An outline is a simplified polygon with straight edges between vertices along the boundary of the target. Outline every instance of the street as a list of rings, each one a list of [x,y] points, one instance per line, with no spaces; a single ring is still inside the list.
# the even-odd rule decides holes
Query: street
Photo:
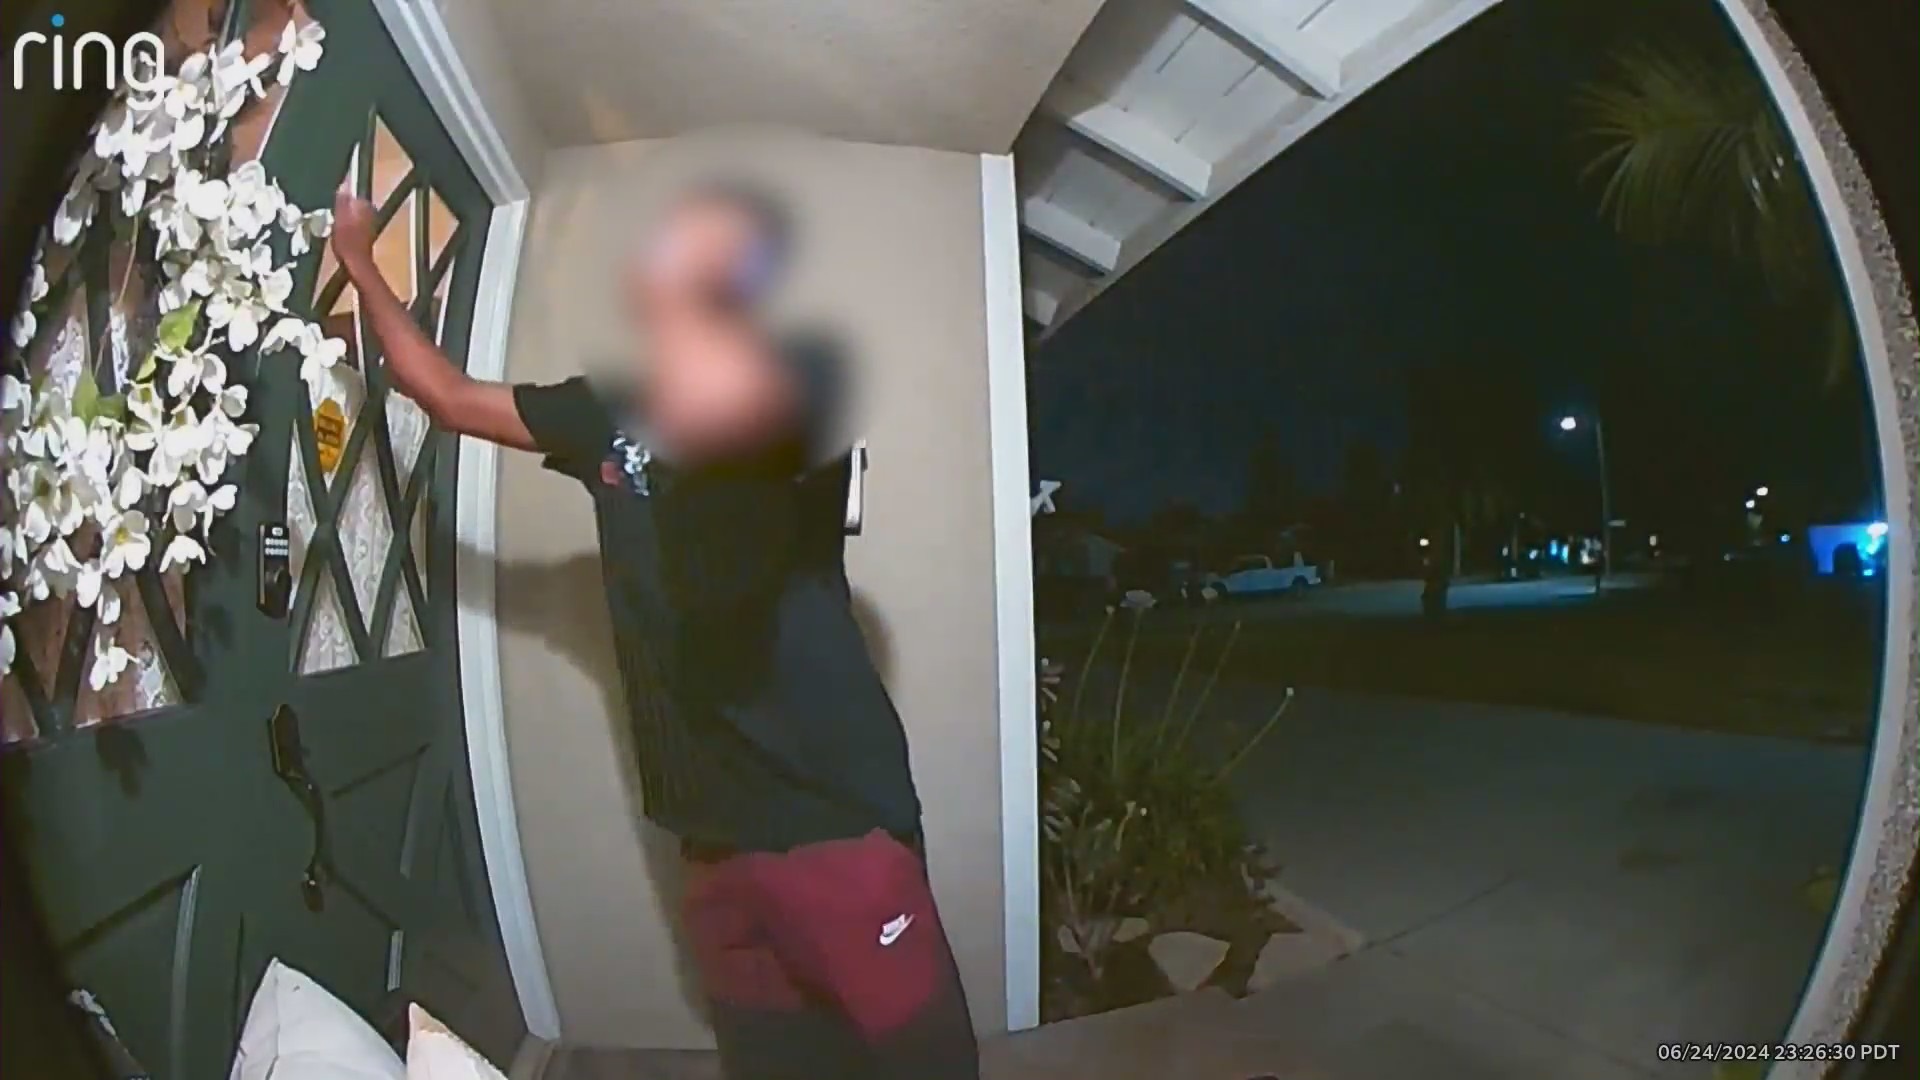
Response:
[[[1422,582],[1412,579],[1332,584],[1309,589],[1299,596],[1260,597],[1225,602],[1212,613],[1215,618],[1254,620],[1335,615],[1358,617],[1415,617],[1421,615]],[[1532,608],[1590,601],[1594,595],[1593,577],[1581,575],[1548,577],[1514,582],[1455,582],[1448,591],[1449,611]],[[1646,588],[1654,579],[1646,574],[1616,574],[1608,578],[1606,591],[1615,592]]]

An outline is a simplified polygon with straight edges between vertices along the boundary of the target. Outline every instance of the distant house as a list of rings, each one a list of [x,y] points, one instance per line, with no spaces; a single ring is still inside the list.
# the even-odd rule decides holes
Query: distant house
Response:
[[[1888,526],[1883,522],[1857,522],[1851,523],[1810,525],[1806,531],[1806,539],[1816,573],[1829,576],[1839,570],[1871,576],[1884,564]],[[1836,555],[1840,556],[1841,566],[1836,567]]]
[[[1057,529],[1035,529],[1035,574],[1056,577],[1107,579],[1113,577],[1115,560],[1125,549],[1123,545],[1101,534],[1085,528],[1070,525]]]

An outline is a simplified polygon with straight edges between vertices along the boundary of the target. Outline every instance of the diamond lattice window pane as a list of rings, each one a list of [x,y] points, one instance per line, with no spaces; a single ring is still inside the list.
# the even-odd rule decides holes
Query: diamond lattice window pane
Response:
[[[329,426],[337,443],[352,442],[357,425],[375,423],[355,461],[336,464],[327,477],[327,490],[344,492],[336,524],[337,547],[365,625],[361,629],[347,625],[351,615],[332,583],[314,594],[314,618],[296,649],[301,671],[329,670],[368,659],[354,654],[354,631],[379,632],[383,612],[387,612],[384,639],[369,643],[385,657],[416,651],[425,645],[419,616],[399,568],[386,580],[407,489],[422,455],[431,426],[423,410],[390,387],[376,415],[365,416],[367,363],[378,364],[377,342],[365,341],[376,353],[363,357],[355,293],[349,285],[328,304],[328,331],[348,340],[351,365],[335,372],[340,386],[312,396],[312,423]],[[416,176],[410,159],[383,121],[374,119],[369,196],[387,220],[373,241],[376,267],[402,301],[412,305],[419,299],[434,260],[452,243],[459,224],[436,193]],[[302,572],[307,551],[320,524],[317,502],[296,497],[307,491],[300,478],[289,476],[289,502],[294,551]],[[435,281],[434,300],[422,319],[437,338],[450,274]],[[398,490],[390,492],[382,480],[382,453],[389,454]],[[317,286],[323,293],[335,267],[330,250],[324,258]],[[359,184],[359,153],[349,170]],[[409,534],[419,535],[417,521]]]

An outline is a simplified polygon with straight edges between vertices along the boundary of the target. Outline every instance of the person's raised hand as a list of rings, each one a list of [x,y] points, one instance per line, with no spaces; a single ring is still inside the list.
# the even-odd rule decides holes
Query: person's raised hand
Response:
[[[336,259],[350,271],[372,267],[372,251],[376,228],[376,211],[369,201],[354,194],[350,188],[343,187],[337,192],[334,206],[331,237]]]

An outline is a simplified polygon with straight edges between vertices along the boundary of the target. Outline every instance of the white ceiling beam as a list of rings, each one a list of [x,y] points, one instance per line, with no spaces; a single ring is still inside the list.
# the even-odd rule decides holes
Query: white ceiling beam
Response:
[[[1211,197],[1205,201],[1171,204],[1128,235],[1115,273],[1082,281],[1059,295],[1060,303],[1043,335],[1055,334],[1114,283],[1261,167],[1310,133],[1387,76],[1492,7],[1499,0],[1454,0],[1454,5],[1399,38],[1387,49],[1370,54],[1366,63],[1356,68],[1336,98],[1316,103],[1301,117],[1269,127],[1214,165]]]
[[[1111,273],[1117,265],[1120,255],[1121,241],[1042,198],[1036,196],[1027,198],[1022,204],[1021,223],[1023,230],[1088,269],[1102,275]]]
[[[1342,80],[1341,64],[1338,56],[1310,40],[1302,31],[1272,10],[1255,8],[1250,0],[1184,0],[1196,16],[1306,85],[1323,99],[1330,99],[1339,93]]]
[[[1044,290],[1029,286],[1024,291],[1024,309],[1027,318],[1043,327],[1049,326],[1057,313],[1060,304],[1057,298]]]
[[[1063,75],[1057,79],[1042,100],[1041,109],[1079,136],[1117,156],[1154,177],[1190,200],[1206,199],[1212,184],[1212,164],[1182,145],[1144,119],[1121,108],[1078,85]]]

